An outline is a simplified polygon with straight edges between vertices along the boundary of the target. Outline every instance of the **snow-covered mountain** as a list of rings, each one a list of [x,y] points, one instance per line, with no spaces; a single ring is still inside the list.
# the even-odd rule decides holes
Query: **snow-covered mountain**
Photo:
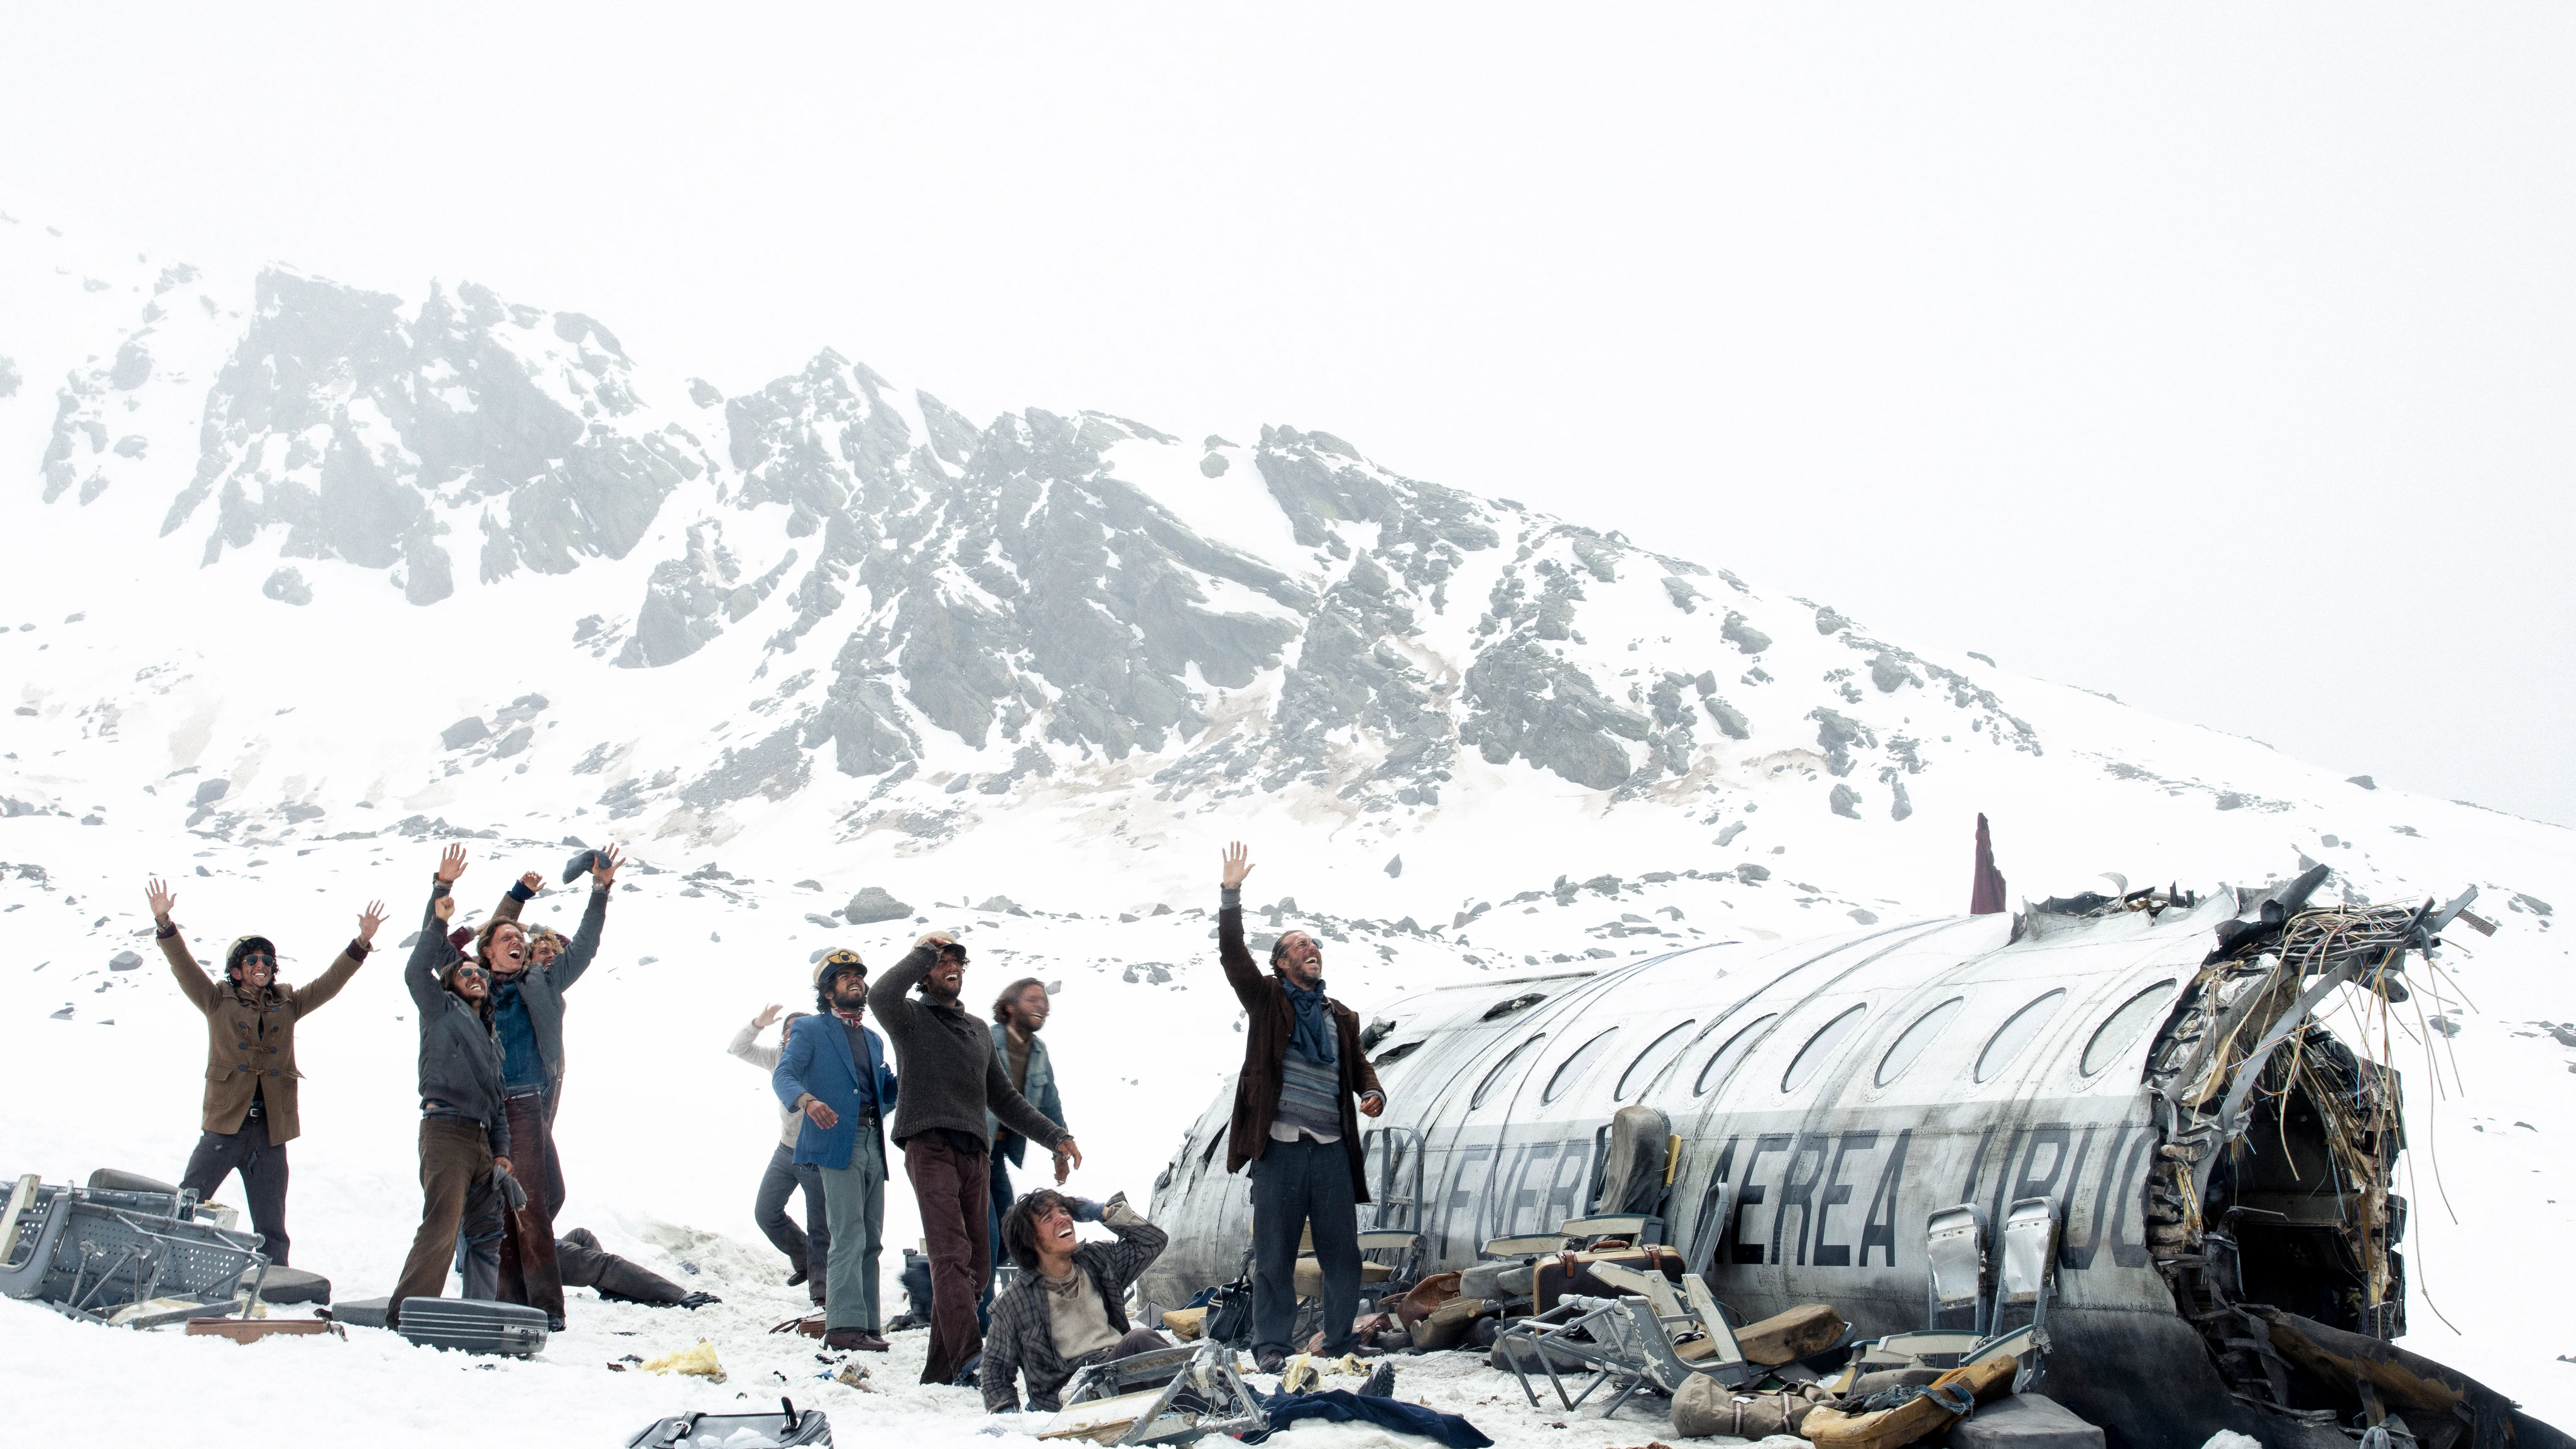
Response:
[[[1359,1003],[1402,980],[1632,955],[1695,940],[1808,933],[1966,908],[1973,818],[1989,815],[2016,895],[2134,883],[2258,884],[2321,860],[2350,897],[2414,900],[2476,884],[2496,934],[2455,943],[2451,963],[2484,1015],[2429,1002],[2427,1040],[2478,1048],[2452,1088],[2423,1077],[2408,1100],[2452,1171],[2505,1185],[2446,1224],[2424,1211],[2416,1279],[2444,1301],[2510,1302],[2469,1273],[2477,1236],[2564,1230],[2567,1212],[2518,1179],[2534,1137],[2561,1130],[2575,1007],[2550,905],[2576,894],[2576,841],[2566,830],[2347,780],[2243,741],[2006,671],[1978,653],[1897,639],[1771,582],[1724,537],[1632,539],[1400,472],[1332,433],[1249,419],[1201,420],[1183,436],[1104,412],[1028,409],[981,421],[828,349],[763,385],[730,391],[600,322],[453,283],[397,298],[283,268],[226,276],[0,215],[0,479],[15,557],[0,573],[0,931],[0,1051],[70,1073],[110,1048],[128,1064],[94,1112],[17,1099],[0,1111],[1,1166],[62,1176],[111,1154],[174,1167],[192,1130],[193,1022],[150,954],[139,882],[172,875],[191,931],[211,945],[257,923],[315,970],[372,894],[408,929],[437,838],[476,841],[468,901],[581,842],[624,839],[641,859],[611,925],[616,973],[577,1012],[564,1144],[578,1211],[657,1215],[739,1234],[762,1143],[758,1084],[718,1050],[761,1000],[798,998],[811,951],[840,939],[879,955],[931,919],[966,924],[991,974],[1062,980],[1067,1099],[1107,1182],[1141,1189],[1231,1059],[1230,1004],[1206,956],[1218,845],[1252,841],[1266,928],[1307,923],[1331,939],[1336,992]],[[408,1210],[401,992],[380,979],[340,1036],[317,1020],[300,1185]],[[722,1103],[723,1172],[674,1165],[658,1131],[610,1108],[671,1093]],[[2069,547],[2227,547],[2222,527],[2073,517]],[[2541,1402],[2553,1352],[2509,1325],[2472,1331],[2490,1380]],[[380,1290],[399,1256],[377,1216],[311,1234]],[[2104,639],[2106,650],[2221,650],[2260,670],[2268,650],[2356,644],[2356,640]],[[1955,585],[2021,609],[2009,557],[1961,557]],[[2404,708],[2413,672],[2326,708]],[[1597,466],[1626,466],[1606,425]]]

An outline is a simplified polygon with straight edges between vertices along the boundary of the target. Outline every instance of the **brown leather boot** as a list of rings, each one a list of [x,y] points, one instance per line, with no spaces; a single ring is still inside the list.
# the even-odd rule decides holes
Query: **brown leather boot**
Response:
[[[891,1346],[886,1340],[866,1330],[857,1328],[830,1329],[823,1337],[826,1349],[848,1351],[887,1352]]]

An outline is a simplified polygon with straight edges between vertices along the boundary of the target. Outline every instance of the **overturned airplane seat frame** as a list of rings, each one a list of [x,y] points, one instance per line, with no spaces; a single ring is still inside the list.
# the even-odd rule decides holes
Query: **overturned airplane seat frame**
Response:
[[[254,1300],[268,1265],[261,1237],[191,1218],[195,1195],[47,1185],[31,1175],[17,1181],[0,1216],[0,1296],[44,1302],[69,1316],[105,1324],[115,1310],[168,1298],[229,1307],[246,1277]]]

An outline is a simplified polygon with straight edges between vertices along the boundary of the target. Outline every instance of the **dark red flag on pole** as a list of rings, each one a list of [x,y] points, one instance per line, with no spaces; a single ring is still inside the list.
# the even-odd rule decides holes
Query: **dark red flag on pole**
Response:
[[[2003,913],[2006,909],[2006,882],[1995,864],[1987,818],[1981,813],[1977,817],[1975,840],[1974,879],[1972,885],[1971,915]]]

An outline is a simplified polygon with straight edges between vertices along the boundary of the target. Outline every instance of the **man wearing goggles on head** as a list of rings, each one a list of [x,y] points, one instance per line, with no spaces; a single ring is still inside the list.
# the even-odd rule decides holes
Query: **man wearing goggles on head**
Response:
[[[287,1266],[291,1246],[283,1215],[289,1177],[286,1144],[299,1134],[294,1033],[300,1018],[335,998],[360,967],[385,916],[382,903],[373,903],[360,918],[358,933],[323,975],[300,989],[277,981],[277,947],[265,936],[243,936],[227,951],[225,979],[219,984],[195,961],[170,914],[176,896],[156,877],[146,887],[158,940],[182,992],[208,1019],[209,1047],[200,1136],[183,1173],[182,1187],[206,1199],[236,1170],[242,1177],[252,1223],[273,1265]]]

